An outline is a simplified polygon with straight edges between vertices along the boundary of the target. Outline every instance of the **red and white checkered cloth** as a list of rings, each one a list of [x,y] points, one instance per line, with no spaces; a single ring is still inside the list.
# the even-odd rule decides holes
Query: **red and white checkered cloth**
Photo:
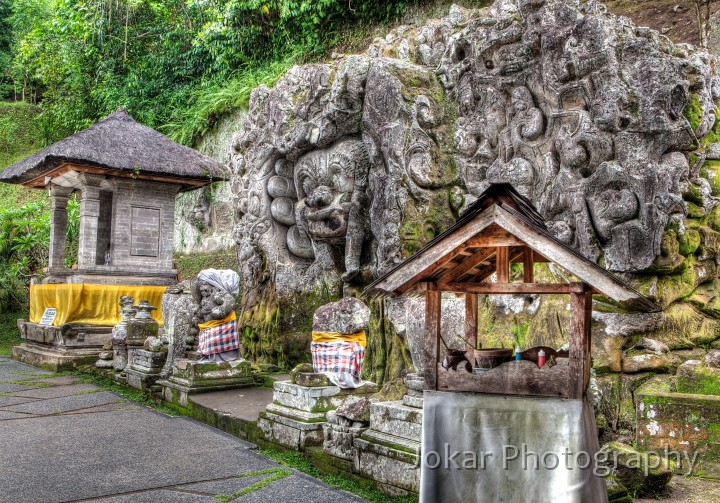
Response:
[[[239,339],[237,325],[237,321],[234,319],[227,323],[200,331],[199,336],[199,341],[198,350],[201,354],[206,355],[214,354],[234,350],[239,348]]]
[[[311,342],[311,350],[313,365],[315,372],[326,373],[349,373],[359,379],[365,355],[365,347],[356,342]]]

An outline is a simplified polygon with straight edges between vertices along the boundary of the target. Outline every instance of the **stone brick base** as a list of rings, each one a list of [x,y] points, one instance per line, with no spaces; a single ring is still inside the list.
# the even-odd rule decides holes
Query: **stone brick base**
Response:
[[[720,396],[672,392],[669,382],[656,378],[644,385],[635,392],[637,412],[637,444],[640,449],[656,452],[664,456],[665,450],[686,453],[692,459],[697,454],[697,461],[694,467],[694,474],[708,478],[720,479]],[[690,467],[685,456],[681,456],[677,468],[678,473],[686,473]],[[670,460],[676,461],[674,455]]]

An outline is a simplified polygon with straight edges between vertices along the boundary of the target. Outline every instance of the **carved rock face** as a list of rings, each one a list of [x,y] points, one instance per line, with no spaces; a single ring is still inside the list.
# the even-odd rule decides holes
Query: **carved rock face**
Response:
[[[348,223],[353,205],[352,198],[354,191],[362,191],[366,190],[369,167],[368,157],[362,141],[351,139],[337,143],[329,149],[310,152],[299,159],[295,169],[295,184],[299,200],[297,213],[302,226],[312,239],[334,243],[344,243],[348,229]],[[356,212],[361,213],[365,208],[356,208]]]
[[[294,67],[271,89],[261,86],[252,93],[247,120],[231,151],[239,221],[236,232],[245,284],[253,285],[270,276],[277,291],[302,291],[319,284],[336,284],[383,273],[441,232],[492,182],[509,182],[531,199],[557,237],[609,269],[624,272],[647,271],[659,255],[665,228],[686,218],[688,191],[697,189],[704,212],[711,208],[710,188],[687,159],[714,124],[715,100],[720,99],[718,61],[608,13],[600,2],[501,0],[488,10],[467,10],[453,6],[448,16],[418,29],[403,27],[374,42],[366,55],[345,57],[330,64]]]

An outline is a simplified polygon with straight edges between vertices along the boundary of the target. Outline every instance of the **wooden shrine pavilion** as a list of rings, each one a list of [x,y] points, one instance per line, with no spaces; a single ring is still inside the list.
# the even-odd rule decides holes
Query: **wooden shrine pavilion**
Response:
[[[550,234],[543,219],[530,202],[509,184],[492,184],[455,224],[416,253],[368,286],[366,294],[377,296],[398,296],[410,294],[425,294],[425,390],[463,391],[514,395],[547,396],[581,399],[586,394],[591,370],[590,353],[592,294],[600,294],[633,309],[656,312],[658,307],[634,289]],[[478,294],[566,294],[570,296],[571,326],[569,345],[569,358],[559,358],[556,366],[539,368],[530,361],[511,361],[485,372],[446,371],[440,364],[441,292],[464,293],[466,301],[465,339],[471,351],[477,343]],[[539,283],[534,280],[533,265],[539,262],[553,262],[577,278],[578,282],[560,283]],[[523,265],[523,279],[517,282],[511,282],[510,267],[515,262]]]
[[[124,110],[118,110],[92,126],[58,142],[0,172],[0,181],[48,191],[51,203],[48,271],[41,284],[32,284],[30,290],[30,319],[17,322],[25,343],[13,349],[14,358],[56,370],[85,361],[93,361],[110,335],[111,327],[120,321],[118,301],[122,295],[148,301],[159,308],[166,286],[177,284],[177,271],[173,266],[175,200],[178,192],[201,187],[223,178],[222,167],[218,162],[172,140],[151,128],[138,123]],[[67,202],[73,193],[79,195],[79,239],[77,260],[71,268],[66,267],[66,233],[68,222]],[[162,324],[160,309],[152,314]]]

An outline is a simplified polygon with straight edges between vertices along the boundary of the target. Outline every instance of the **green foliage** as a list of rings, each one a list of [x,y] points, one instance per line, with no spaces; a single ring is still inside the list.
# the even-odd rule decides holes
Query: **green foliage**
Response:
[[[46,264],[49,250],[50,232],[49,212],[44,201],[17,208],[0,209],[0,312],[8,312],[27,309],[29,283],[32,276],[36,276],[41,273]],[[68,205],[68,216],[69,221],[67,237],[71,250],[73,246],[77,249],[79,211],[77,202],[71,200]]]
[[[12,353],[12,346],[22,343],[16,324],[17,319],[23,318],[27,318],[27,313],[17,312],[4,312],[0,311],[0,356],[10,356]]]
[[[167,126],[167,132],[187,145],[210,128],[220,114],[246,103],[251,89],[261,83],[271,84],[293,63],[318,58],[333,44],[339,41],[343,28],[393,20],[403,12],[407,1],[389,2],[330,0],[281,0],[277,2],[258,0],[56,0],[3,0],[0,10],[0,98],[43,103],[43,130],[55,141],[87,126],[123,105],[139,121],[152,127]]]

